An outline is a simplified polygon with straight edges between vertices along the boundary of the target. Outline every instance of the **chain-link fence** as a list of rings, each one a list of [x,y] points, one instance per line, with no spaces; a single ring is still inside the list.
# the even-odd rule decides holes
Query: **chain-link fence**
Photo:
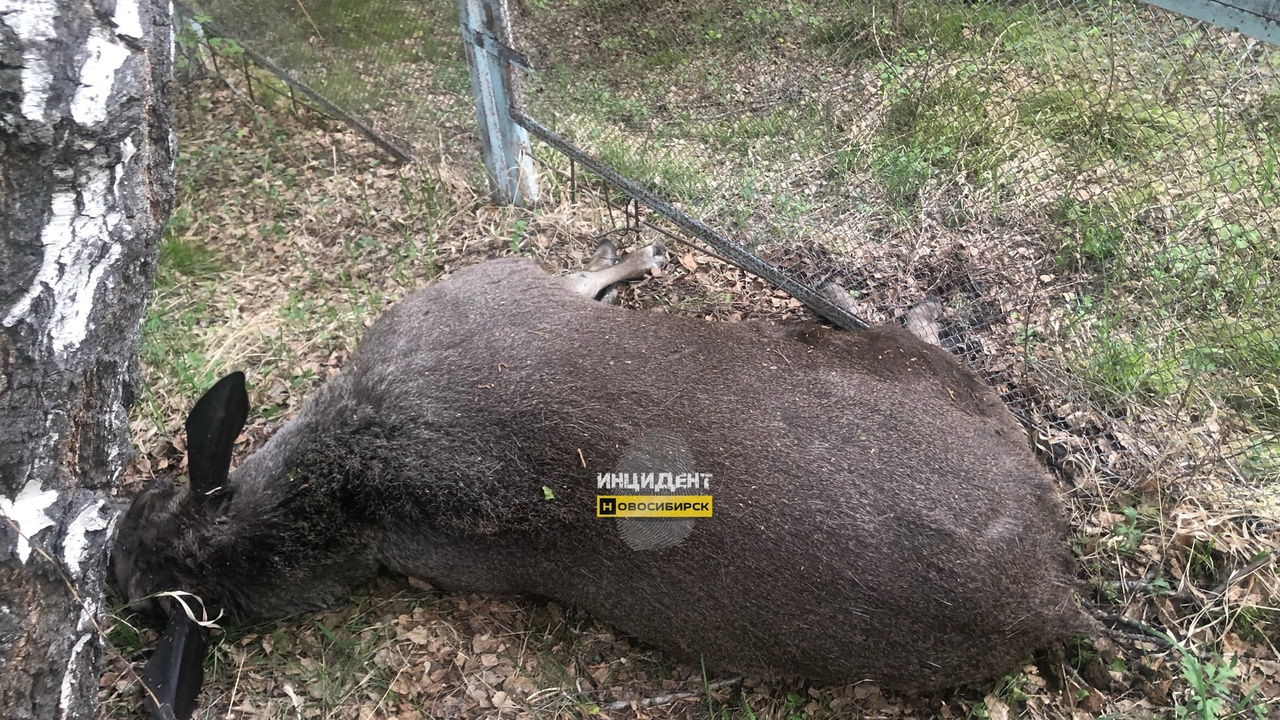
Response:
[[[203,0],[197,3],[181,3],[179,9],[208,23],[216,33],[235,40],[256,57],[312,89],[326,101],[413,157],[479,156],[467,66],[462,56],[456,3],[449,0],[358,0],[317,2],[306,0]]]
[[[810,290],[838,294],[855,314],[876,323],[926,319],[941,344],[966,357],[1023,413],[1057,463],[1109,484],[1216,493],[1220,500],[1279,511],[1280,431],[1280,210],[1277,206],[1280,53],[1272,46],[1141,3],[961,0],[817,2],[551,0],[529,3],[513,22],[517,43],[538,70],[526,86],[530,115],[760,255]],[[547,163],[568,172],[567,161],[548,155]]]
[[[1280,127],[1280,52],[1266,44],[1135,1],[860,0],[833,4],[792,0],[528,0],[511,8],[516,44],[537,70],[524,80],[528,114],[613,168],[760,255],[789,281],[869,322],[923,322],[939,343],[969,359],[1044,437],[1045,450],[1061,465],[1131,487],[1158,478],[1276,508],[1275,487],[1280,478],[1280,313],[1276,134]],[[346,2],[205,0],[193,11],[401,147],[428,155],[477,153],[475,118],[459,37],[457,7],[451,0]],[[539,148],[550,179],[576,171],[567,157]]]

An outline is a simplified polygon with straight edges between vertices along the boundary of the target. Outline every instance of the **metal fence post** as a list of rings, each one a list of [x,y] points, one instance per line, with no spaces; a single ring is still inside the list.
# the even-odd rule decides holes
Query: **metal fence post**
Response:
[[[499,50],[510,45],[510,32],[507,20],[505,0],[459,0],[461,31],[468,63],[484,160],[492,189],[502,202],[526,207],[537,201],[538,190],[527,131],[512,121],[509,110],[513,98],[517,97],[508,65]]]
[[[1246,35],[1274,45],[1280,45],[1280,3],[1275,0],[1143,0],[1149,4],[1230,30],[1236,30]]]

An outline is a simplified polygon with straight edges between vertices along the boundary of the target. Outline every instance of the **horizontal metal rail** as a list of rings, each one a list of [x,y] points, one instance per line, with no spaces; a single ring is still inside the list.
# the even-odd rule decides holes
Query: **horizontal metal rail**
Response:
[[[235,41],[249,58],[313,102],[332,117],[349,125],[398,161],[404,163],[411,163],[414,159],[409,152],[394,143],[365,123],[336,105],[318,92],[291,75],[281,67],[232,36],[225,33],[212,21],[198,22],[202,32],[211,36]],[[190,21],[196,22],[196,13],[180,2],[174,2],[175,11],[185,16]]]
[[[775,266],[768,263],[740,244],[731,240],[712,228],[683,212],[633,181],[625,177],[516,108],[510,108],[511,118],[530,133],[597,175],[608,184],[647,207],[693,237],[707,244],[734,265],[773,284],[837,326],[847,330],[859,330],[871,325],[832,302],[822,294],[789,277]]]

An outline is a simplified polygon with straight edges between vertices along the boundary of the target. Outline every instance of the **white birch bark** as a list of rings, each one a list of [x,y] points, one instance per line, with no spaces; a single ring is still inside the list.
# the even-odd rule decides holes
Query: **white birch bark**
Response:
[[[172,37],[169,0],[0,0],[0,718],[94,718],[103,647],[97,628],[103,608],[108,546],[118,512],[108,493],[131,457],[126,410],[136,391],[140,322],[153,275],[157,241],[172,204],[174,140],[170,110]]]

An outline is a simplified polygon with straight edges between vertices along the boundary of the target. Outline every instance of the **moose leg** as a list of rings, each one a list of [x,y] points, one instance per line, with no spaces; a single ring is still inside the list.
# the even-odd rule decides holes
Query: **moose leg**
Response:
[[[929,296],[911,307],[904,315],[904,327],[919,339],[930,344],[941,347],[941,326],[940,321],[944,311],[940,298],[933,296]]]
[[[607,239],[600,241],[587,267],[587,272],[593,272],[603,270],[613,266],[620,262],[621,260],[617,253],[615,245]]]
[[[565,278],[571,290],[596,299],[607,288],[615,283],[641,277],[650,271],[662,267],[666,263],[664,247],[659,243],[655,243],[628,254],[620,261],[606,266],[607,259],[600,260],[603,269],[581,271],[570,274]],[[591,264],[592,269],[597,266],[597,258],[601,258],[602,252],[599,248]],[[609,251],[604,251],[606,259]]]
[[[602,239],[598,245],[587,267],[587,271],[592,272],[608,269],[622,260],[618,255],[614,244],[607,239]],[[610,305],[618,305],[618,284],[610,285],[610,286],[596,296],[597,301]]]

